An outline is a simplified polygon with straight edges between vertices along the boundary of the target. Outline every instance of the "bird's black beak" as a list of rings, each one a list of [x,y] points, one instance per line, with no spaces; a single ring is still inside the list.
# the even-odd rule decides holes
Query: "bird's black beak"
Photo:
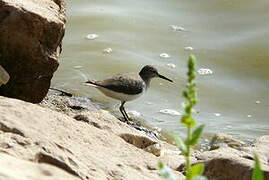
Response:
[[[166,77],[162,75],[158,74],[158,77],[164,79],[168,81],[173,82],[173,81]]]

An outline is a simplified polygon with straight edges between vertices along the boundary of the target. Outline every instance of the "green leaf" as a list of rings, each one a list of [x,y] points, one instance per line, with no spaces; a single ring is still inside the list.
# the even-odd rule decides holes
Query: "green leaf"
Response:
[[[189,115],[184,115],[181,119],[181,123],[186,126],[193,127],[196,125],[196,124],[193,118]]]
[[[187,147],[181,138],[177,136],[174,136],[175,141],[176,145],[182,153],[183,155],[187,155],[188,154]]]
[[[203,174],[204,170],[204,164],[200,163],[196,164],[192,166],[191,167],[189,172],[190,178],[191,179],[196,178],[194,177],[199,176]]]
[[[184,108],[186,113],[187,114],[191,114],[191,110],[192,108],[191,104],[186,104]]]
[[[194,66],[196,59],[194,55],[190,55],[188,61],[188,66],[190,67],[194,67]]]
[[[172,172],[170,168],[166,166],[161,162],[160,163],[159,161],[158,166],[160,170],[160,173],[164,180],[176,180],[176,178],[174,174]]]
[[[164,168],[164,164],[162,162],[158,162],[158,168],[160,169]]]
[[[182,93],[183,97],[184,97],[188,99],[188,95],[187,91],[183,91],[183,95]]]
[[[257,155],[258,154],[254,154],[255,165],[252,175],[252,180],[264,180],[264,175],[262,169],[261,171],[261,167],[259,159]]]
[[[191,139],[187,142],[189,146],[190,145],[192,146],[196,145],[199,140],[199,139],[201,136],[203,130],[205,126],[206,125],[201,125],[199,126],[192,132]]]

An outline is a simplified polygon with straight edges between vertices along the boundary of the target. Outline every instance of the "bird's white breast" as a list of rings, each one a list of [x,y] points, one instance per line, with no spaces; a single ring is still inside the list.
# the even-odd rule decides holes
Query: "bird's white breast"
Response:
[[[137,94],[127,94],[116,92],[105,88],[99,87],[101,88],[98,88],[102,93],[109,97],[120,100],[121,101],[131,101],[138,98],[139,97],[144,93],[145,89],[143,89],[143,91],[141,93]]]

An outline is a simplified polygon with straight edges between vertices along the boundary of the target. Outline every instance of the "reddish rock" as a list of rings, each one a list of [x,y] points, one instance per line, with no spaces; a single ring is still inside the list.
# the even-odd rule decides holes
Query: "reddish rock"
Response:
[[[61,49],[61,45],[65,30],[65,23],[66,19],[65,12],[65,5],[63,0],[0,0],[0,65],[7,71],[10,76],[10,80],[7,84],[0,87],[0,95],[16,98],[35,103],[40,102],[45,96],[50,86],[50,81],[59,64],[58,60]]]

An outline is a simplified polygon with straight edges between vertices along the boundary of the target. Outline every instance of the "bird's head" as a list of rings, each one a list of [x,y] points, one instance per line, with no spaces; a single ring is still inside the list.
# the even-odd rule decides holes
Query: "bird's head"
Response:
[[[168,81],[173,82],[173,81],[166,77],[158,73],[158,71],[155,67],[150,65],[147,65],[143,67],[139,74],[143,79],[151,79],[157,77],[164,79]]]

